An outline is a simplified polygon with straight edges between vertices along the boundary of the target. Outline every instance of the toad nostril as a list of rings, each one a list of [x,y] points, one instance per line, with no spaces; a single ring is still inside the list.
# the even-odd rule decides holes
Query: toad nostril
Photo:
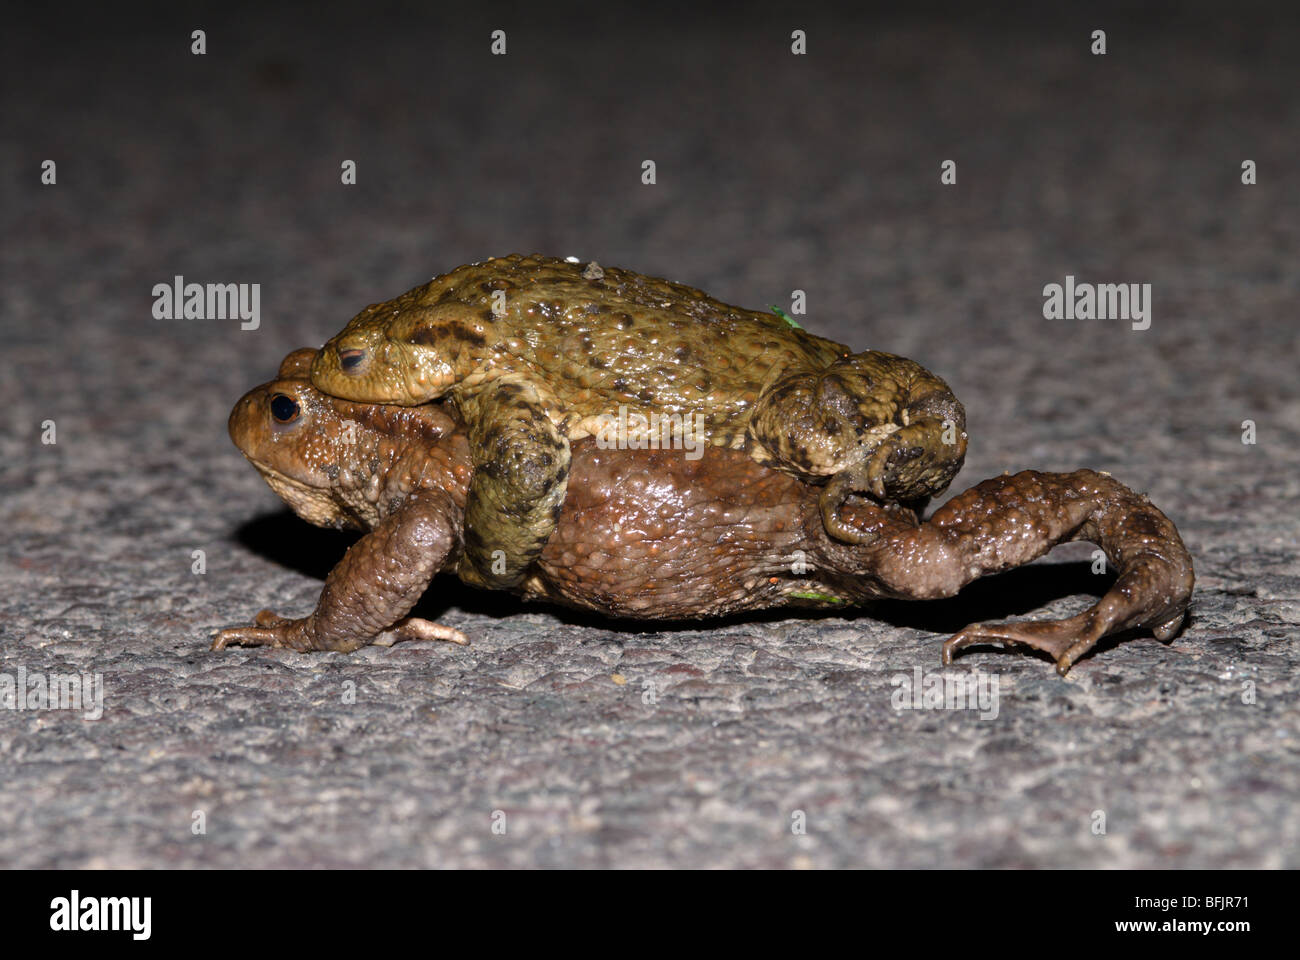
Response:
[[[339,349],[338,354],[342,369],[349,372],[355,372],[360,368],[365,355],[365,351],[358,349]]]

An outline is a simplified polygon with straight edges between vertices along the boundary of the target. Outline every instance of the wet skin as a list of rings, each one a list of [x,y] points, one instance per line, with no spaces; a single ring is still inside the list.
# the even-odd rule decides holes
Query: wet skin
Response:
[[[702,426],[704,444],[746,450],[752,458],[803,479],[830,479],[820,493],[823,519],[832,537],[858,543],[862,533],[841,517],[841,506],[856,493],[895,503],[917,500],[943,491],[961,467],[966,447],[965,411],[945,383],[911,360],[875,351],[855,354],[846,346],[809,334],[781,317],[731,306],[688,286],[611,267],[596,268],[552,258],[515,255],[463,266],[387,302],[367,307],[322,348],[311,370],[312,384],[327,394],[356,401],[412,405],[443,397],[464,424],[475,471],[466,506],[464,579],[486,587],[518,584],[553,532],[571,470],[571,443],[598,433],[624,407],[632,414],[669,416]]]
[[[1182,622],[1193,587],[1192,562],[1173,524],[1145,498],[1107,476],[1086,469],[1066,474],[1029,471],[987,480],[952,499],[923,524],[904,506],[855,497],[844,503],[843,518],[862,534],[860,543],[841,543],[826,534],[816,486],[760,465],[743,452],[713,447],[694,461],[673,450],[602,450],[589,440],[575,444],[566,498],[553,535],[513,592],[614,616],[647,619],[695,618],[785,606],[836,610],[876,597],[927,599],[951,596],[978,577],[1028,563],[1061,542],[1086,539],[1102,548],[1118,578],[1098,603],[1068,620],[970,625],[943,644],[943,660],[971,644],[1024,645],[1049,652],[1062,675],[1103,636],[1133,627],[1150,627],[1161,640],[1174,636]],[[301,517],[319,525],[369,530],[329,574],[316,611],[298,620],[262,611],[255,626],[220,631],[213,649],[239,644],[342,651],[404,638],[467,641],[458,630],[407,616],[437,572],[465,573],[462,527],[473,468],[467,434],[438,404],[404,407],[352,403],[320,394],[305,377],[314,350],[287,356],[278,379],[246,393],[229,417],[231,437],[273,488]]]

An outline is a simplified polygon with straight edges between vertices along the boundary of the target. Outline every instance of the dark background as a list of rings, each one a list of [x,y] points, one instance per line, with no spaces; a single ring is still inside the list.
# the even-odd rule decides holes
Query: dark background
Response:
[[[323,11],[218,4],[186,9],[84,11],[52,4],[12,15],[1,41],[0,505],[0,650],[6,671],[103,671],[108,695],[104,719],[0,712],[0,837],[0,862],[27,866],[246,865],[873,865],[1298,866],[1300,778],[1295,639],[1300,621],[1296,352],[1300,35],[1292,5],[1246,4],[908,6],[850,13],[788,5],[719,12],[697,4],[620,6],[367,4]],[[1178,524],[1197,561],[1198,592],[1189,628],[1168,646],[1145,636],[1100,650],[1062,680],[1036,657],[979,651],[958,662],[1003,676],[1000,718],[892,711],[890,677],[936,663],[941,637],[974,619],[1075,611],[1096,591],[1080,544],[939,605],[883,605],[877,619],[739,620],[712,627],[640,631],[440,585],[431,606],[475,638],[468,650],[416,643],[349,656],[205,651],[212,630],[244,621],[263,606],[302,616],[346,542],[288,517],[224,435],[229,407],[294,347],[320,344],[358,310],[467,261],[513,252],[572,255],[691,283],[727,301],[760,308],[807,290],[810,331],[914,358],[945,378],[967,406],[972,448],[955,490],[1004,470],[1095,467],[1146,493]],[[179,273],[189,281],[261,283],[262,326],[152,318],[152,288]],[[1153,322],[1044,320],[1042,288],[1070,274],[1088,282],[1152,283]],[[494,809],[512,817],[507,838],[487,830]],[[488,55],[494,28],[507,30],[508,55]],[[357,161],[359,185],[339,185],[342,160]],[[793,809],[809,814],[808,836],[789,835]],[[790,55],[793,28],[808,31],[808,55]],[[189,54],[193,28],[207,30],[207,55]],[[44,159],[58,162],[57,186],[39,184]],[[1089,54],[1095,28],[1107,30],[1107,56]],[[658,184],[640,184],[642,160],[657,161]],[[938,182],[945,159],[959,164],[955,187]],[[1244,159],[1257,162],[1259,184],[1241,185]],[[639,700],[646,679],[662,691],[654,708]],[[1240,443],[1244,419],[1257,422],[1258,444]],[[1088,829],[1096,809],[1109,816],[1104,838]],[[194,549],[206,551],[207,574],[190,573]],[[208,834],[189,831],[197,809],[208,812]],[[39,443],[50,418],[59,443]]]

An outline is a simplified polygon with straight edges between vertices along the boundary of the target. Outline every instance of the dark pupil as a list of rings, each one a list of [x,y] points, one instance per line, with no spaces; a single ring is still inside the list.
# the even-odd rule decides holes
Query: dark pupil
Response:
[[[284,423],[292,420],[298,415],[299,407],[296,401],[283,394],[278,394],[271,397],[271,411],[275,420]]]
[[[344,370],[353,370],[359,366],[364,356],[363,351],[357,350],[348,350],[340,353],[340,361]]]

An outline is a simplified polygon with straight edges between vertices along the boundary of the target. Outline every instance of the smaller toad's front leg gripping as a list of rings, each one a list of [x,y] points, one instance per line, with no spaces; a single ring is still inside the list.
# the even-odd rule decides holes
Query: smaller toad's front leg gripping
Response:
[[[875,350],[843,357],[822,370],[797,372],[779,380],[758,399],[749,431],[770,456],[757,458],[774,461],[778,467],[807,477],[830,476],[819,498],[824,524],[834,538],[853,543],[862,542],[862,532],[840,520],[839,511],[846,499],[854,494],[866,494],[882,502],[911,502],[942,493],[960,469],[966,453],[965,410],[944,381],[913,361]]]
[[[475,472],[468,491],[464,534],[465,552],[457,572],[465,583],[488,588],[512,587],[522,581],[529,565],[540,555],[557,522],[565,497],[571,457],[568,439],[546,414],[548,405],[532,384],[505,377],[457,400],[466,429]]]
[[[283,618],[266,609],[260,612],[253,627],[220,630],[210,649],[221,650],[234,645],[286,647],[299,651],[331,651],[350,652],[369,644],[387,645],[399,639],[436,639],[465,644],[469,642],[459,630],[407,615],[459,542],[449,518],[451,506],[440,497],[411,497],[348,550],[328,576],[315,611],[302,619]]]

